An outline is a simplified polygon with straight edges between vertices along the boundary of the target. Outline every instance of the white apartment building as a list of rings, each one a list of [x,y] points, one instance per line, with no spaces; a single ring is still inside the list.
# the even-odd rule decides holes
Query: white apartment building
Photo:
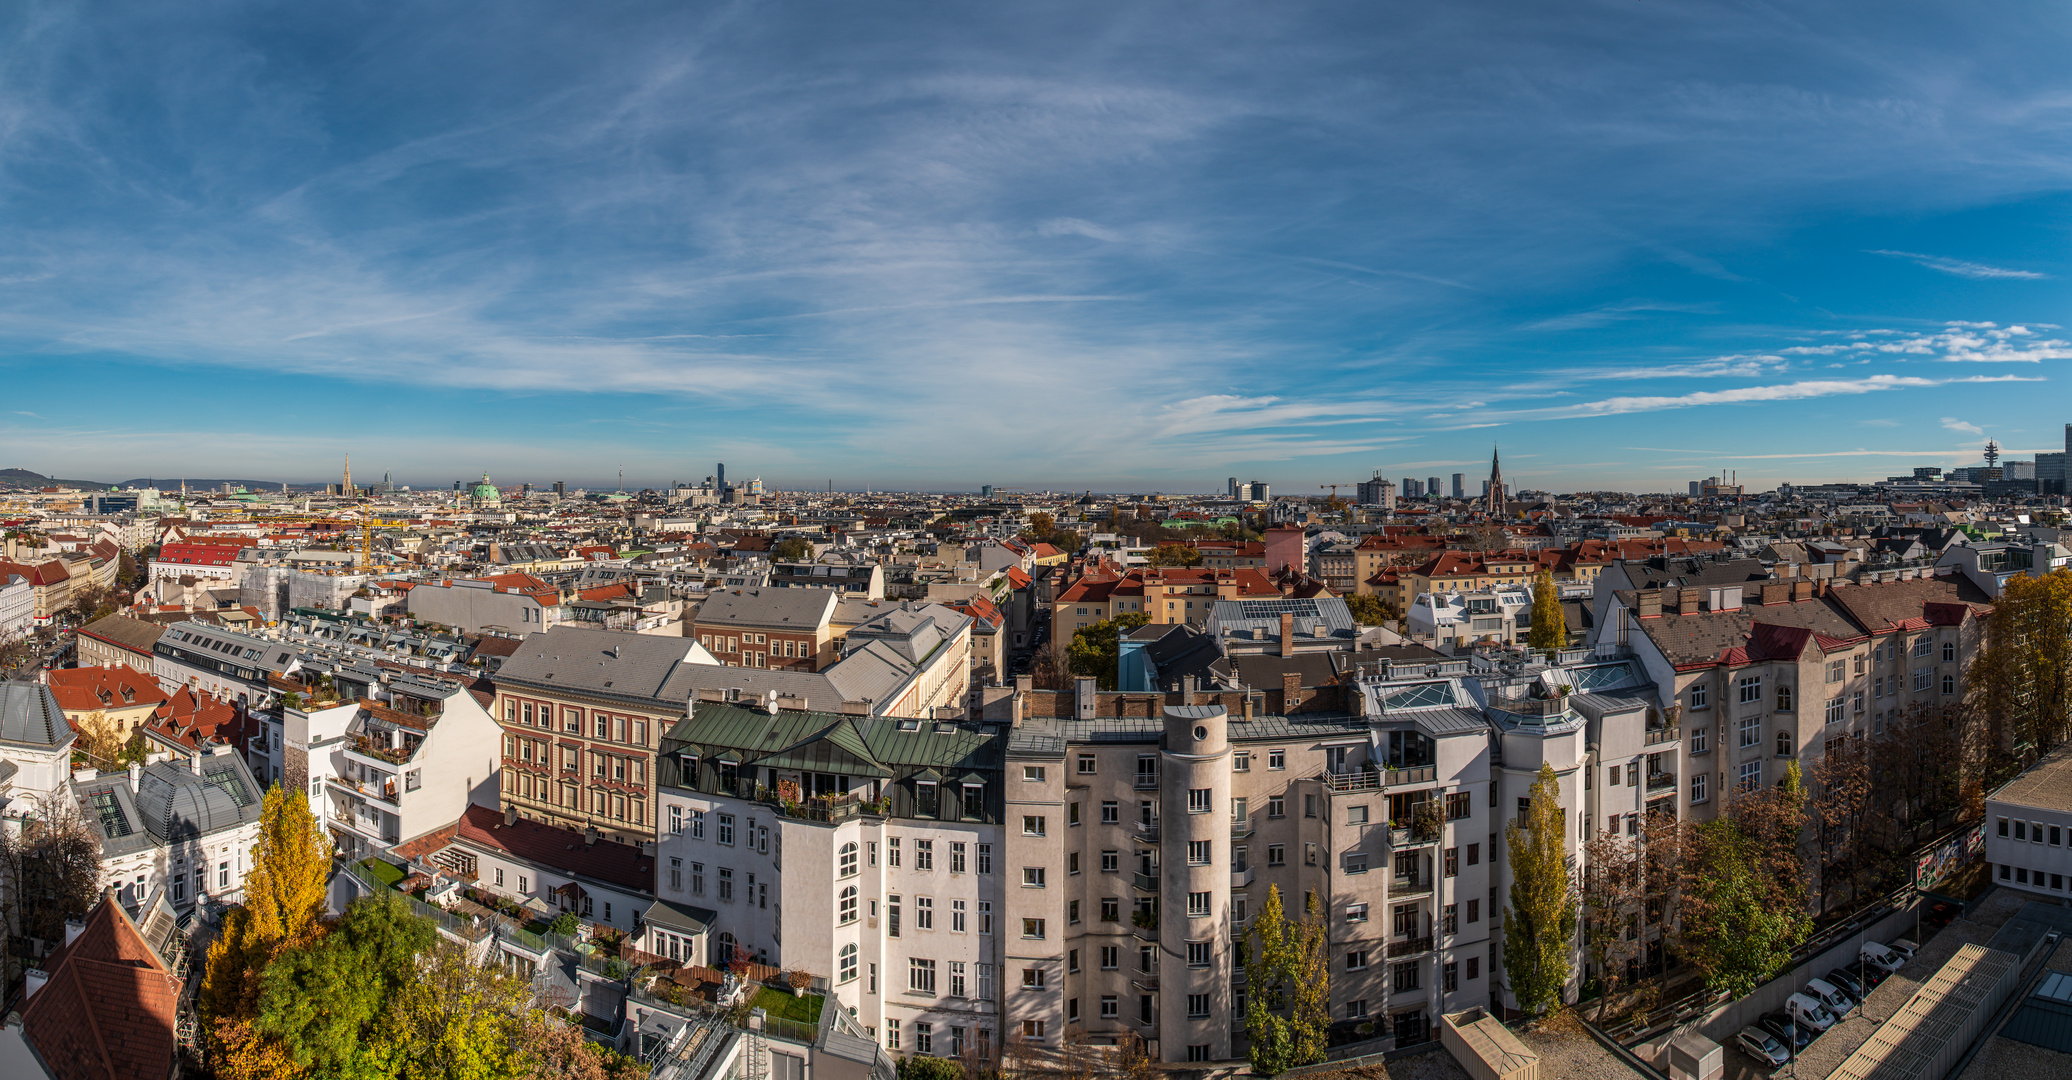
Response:
[[[1002,850],[1002,728],[989,725],[767,709],[694,702],[692,713],[669,732],[657,762],[656,894],[662,901],[712,916],[706,962],[723,964],[740,950],[760,962],[821,974],[868,1034],[890,1050],[945,1056],[1001,1050],[1002,957],[1020,926],[1005,919],[1005,897],[1017,879]],[[669,956],[685,947],[659,919],[646,947]]]
[[[1447,651],[1481,641],[1509,645],[1521,643],[1530,627],[1531,595],[1528,589],[1499,587],[1470,592],[1420,593],[1405,612],[1407,636],[1414,642]]]
[[[35,598],[33,585],[28,577],[18,574],[0,573],[0,643],[14,640],[30,632],[35,625]]]
[[[305,786],[337,844],[352,857],[371,855],[458,821],[471,805],[496,809],[501,727],[468,692],[453,685],[442,700],[426,703],[414,698],[393,700],[389,706],[364,699],[321,709],[282,709],[283,784]]]
[[[42,815],[70,782],[70,752],[76,738],[57,699],[44,684],[0,681],[0,761],[12,766],[0,780],[0,826],[13,834],[27,817]]]
[[[227,745],[218,744],[205,753],[159,760],[112,774],[81,770],[70,785],[81,816],[101,842],[102,889],[117,889],[124,904],[138,905],[162,888],[174,909],[186,911],[205,898],[234,903],[242,898],[242,885],[255,856],[261,812],[261,788],[241,758]]]
[[[2000,886],[2032,892],[2063,900],[2072,888],[2072,743],[2055,750],[1987,797],[1985,813],[1985,851],[1993,881]]]

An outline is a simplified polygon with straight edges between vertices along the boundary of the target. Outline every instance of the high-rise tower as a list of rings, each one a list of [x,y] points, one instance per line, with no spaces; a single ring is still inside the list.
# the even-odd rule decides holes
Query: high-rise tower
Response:
[[[1497,448],[1493,446],[1492,455],[1492,469],[1488,490],[1485,495],[1485,511],[1500,518],[1504,512],[1505,502],[1504,487]]]
[[[354,492],[350,469],[349,454],[345,458],[341,489],[341,494],[349,496]]]

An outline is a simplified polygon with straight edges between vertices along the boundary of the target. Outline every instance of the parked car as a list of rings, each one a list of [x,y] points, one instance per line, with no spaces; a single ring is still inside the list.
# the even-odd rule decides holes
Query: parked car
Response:
[[[1852,997],[1833,984],[1819,978],[1809,979],[1804,992],[1822,1003],[1838,1017],[1845,1016],[1854,1009],[1856,1003]]]
[[[1737,1033],[1735,1040],[1742,1051],[1770,1066],[1780,1066],[1791,1058],[1783,1043],[1762,1028],[1755,1026],[1746,1026]]]
[[[1866,942],[1859,948],[1859,957],[1865,962],[1888,973],[1897,972],[1911,959],[1911,954],[1903,956],[1888,946],[1874,942]]]
[[[1853,968],[1835,968],[1823,975],[1823,980],[1835,986],[1856,1001],[1861,1001],[1868,997],[1868,989],[1862,980],[1858,979]]]
[[[1787,999],[1786,1010],[1797,1022],[1816,1032],[1823,1032],[1833,1025],[1836,1019],[1835,1015],[1827,1009],[1825,1005],[1817,999],[1804,993],[1794,993]]]
[[[1936,929],[1941,929],[1957,918],[1962,913],[1958,905],[1947,902],[1936,902],[1930,906],[1927,912],[1923,914],[1922,921]]]
[[[1902,938],[1886,944],[1886,948],[1910,962],[1919,951],[1920,945],[1908,939]]]
[[[1793,1051],[1802,1051],[1815,1038],[1817,1033],[1795,1020],[1790,1013],[1782,1010],[1764,1014],[1758,1021],[1759,1025],[1780,1039],[1789,1039]]]

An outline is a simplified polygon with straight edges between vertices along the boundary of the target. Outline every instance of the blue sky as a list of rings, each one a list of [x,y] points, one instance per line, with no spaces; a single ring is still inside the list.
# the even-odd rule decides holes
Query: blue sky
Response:
[[[1297,492],[1335,481],[1480,470],[1501,443],[1508,477],[1533,487],[1668,490],[1727,467],[1761,487],[1970,463],[1988,434],[2016,452],[2062,447],[2072,327],[2072,9],[2062,4],[1743,3],[815,5],[498,3],[8,4],[0,20],[0,464],[89,479],[182,474],[321,480],[350,452],[357,473],[437,485],[487,469],[500,481],[697,480],[716,460],[775,485],[1209,490],[1233,474]]]

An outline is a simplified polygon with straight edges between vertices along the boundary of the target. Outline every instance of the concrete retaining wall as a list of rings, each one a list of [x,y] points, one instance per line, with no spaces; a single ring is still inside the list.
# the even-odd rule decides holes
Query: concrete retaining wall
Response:
[[[1733,1037],[1741,1028],[1755,1023],[1762,1014],[1782,1009],[1787,999],[1804,988],[1807,982],[1834,968],[1855,963],[1860,946],[1867,941],[1887,942],[1902,937],[1913,939],[1917,924],[1917,901],[1836,942],[1827,949],[1783,975],[1764,984],[1748,995],[1717,1007],[1695,1025],[1695,1030],[1724,1045],[1730,1045]]]

